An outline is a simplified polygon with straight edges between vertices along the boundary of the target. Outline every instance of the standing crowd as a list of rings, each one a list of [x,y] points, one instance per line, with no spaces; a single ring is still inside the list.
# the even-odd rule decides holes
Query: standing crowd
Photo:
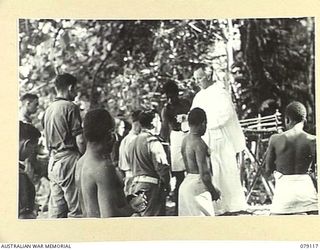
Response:
[[[175,215],[184,216],[213,216],[245,212],[248,208],[241,181],[237,159],[239,154],[245,149],[245,138],[229,93],[215,77],[214,70],[206,65],[200,65],[194,73],[194,79],[201,89],[191,101],[179,97],[179,88],[174,81],[167,81],[162,88],[168,99],[161,112],[161,129],[159,134],[155,133],[154,128],[155,113],[151,110],[135,110],[131,115],[131,129],[118,146],[115,120],[106,109],[94,109],[87,112],[82,120],[79,107],[73,102],[76,95],[77,78],[69,74],[58,75],[55,80],[56,98],[46,110],[42,122],[45,145],[49,152],[49,161],[47,171],[50,188],[47,205],[49,218],[113,217],[136,216],[166,216],[166,202],[169,197],[175,202]],[[271,210],[272,214],[317,213],[317,192],[307,172],[315,164],[315,137],[303,131],[303,126],[306,116],[305,107],[300,103],[294,102],[287,107],[286,114],[287,131],[271,137],[267,155],[265,176],[275,173],[276,183],[275,195]],[[35,201],[36,192],[32,176],[37,164],[37,146],[41,133],[32,124],[31,115],[36,111],[38,100],[37,95],[25,94],[21,99],[22,104],[20,122],[19,145],[19,218],[36,218],[39,208]]]

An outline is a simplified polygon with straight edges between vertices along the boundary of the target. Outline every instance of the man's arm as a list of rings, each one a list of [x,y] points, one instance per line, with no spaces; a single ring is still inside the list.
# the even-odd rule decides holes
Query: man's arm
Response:
[[[126,166],[125,156],[125,152],[124,149],[125,145],[126,137],[120,142],[119,151],[119,157],[118,166],[121,171],[127,170],[128,166]]]
[[[85,146],[86,148],[85,142],[82,131],[82,122],[80,114],[80,110],[78,106],[74,105],[73,104],[68,115],[68,120],[71,127],[70,126],[72,136],[74,136],[75,137],[77,146],[80,153],[83,154],[85,151]]]
[[[159,176],[167,191],[170,191],[170,180],[171,176],[170,175],[170,171],[165,151],[161,143],[157,140],[153,140],[149,142],[150,144],[150,150],[152,157],[153,163],[155,167],[155,169]]]
[[[76,142],[78,149],[81,154],[84,154],[86,148],[86,144],[82,133],[76,136]]]
[[[167,142],[169,142],[170,133],[170,129],[169,124],[167,112],[167,107],[164,107],[161,112],[161,118],[162,122],[161,125],[160,136]]]
[[[276,157],[274,145],[275,141],[275,136],[277,135],[272,135],[270,138],[268,147],[266,155],[265,168],[265,174],[264,172],[265,177],[269,177],[276,168],[275,161]]]
[[[311,169],[309,169],[313,172],[316,172],[316,137],[314,136],[312,136],[311,145],[310,144],[311,158]]]
[[[195,148],[196,163],[198,167],[201,178],[203,182],[212,196],[212,199],[215,200],[219,199],[219,193],[213,186],[211,177],[210,168],[208,165],[207,157],[208,157],[207,153],[208,151],[207,147],[204,142],[199,142]]]

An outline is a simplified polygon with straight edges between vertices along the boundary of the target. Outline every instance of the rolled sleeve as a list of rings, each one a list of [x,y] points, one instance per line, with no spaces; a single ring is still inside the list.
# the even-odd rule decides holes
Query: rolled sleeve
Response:
[[[153,141],[151,141],[149,147],[150,145],[150,150],[152,158],[153,163],[155,167],[155,169],[161,180],[165,182],[166,183],[168,178],[166,177],[168,176],[170,171],[168,162],[166,154],[164,149],[161,143],[157,140]]]
[[[72,136],[75,137],[80,134],[82,133],[82,120],[80,114],[80,110],[77,105],[73,105],[73,106],[69,113],[69,119],[71,131]]]
[[[158,165],[159,164],[168,165],[167,157],[164,149],[162,145],[159,141],[151,141],[150,144],[150,150],[154,159]]]

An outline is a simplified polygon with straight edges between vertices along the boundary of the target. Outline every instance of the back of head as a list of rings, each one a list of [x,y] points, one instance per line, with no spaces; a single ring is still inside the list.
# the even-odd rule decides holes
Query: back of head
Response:
[[[163,88],[163,92],[167,95],[169,94],[174,95],[178,95],[179,93],[179,89],[176,83],[172,80],[168,80],[164,85]]]
[[[35,101],[33,100],[38,99],[38,96],[34,94],[28,93],[24,94],[20,99],[21,102],[29,101],[30,102]]]
[[[299,122],[304,121],[306,120],[307,112],[305,107],[302,103],[295,101],[293,102],[291,102],[286,108],[285,115],[291,120],[295,122]]]
[[[132,122],[136,122],[139,121],[139,115],[140,115],[142,111],[140,110],[136,110],[131,113],[131,118]]]
[[[77,82],[77,79],[73,76],[70,74],[66,73],[64,74],[58,75],[55,80],[55,87],[58,89],[56,90],[64,91],[62,90],[67,90],[69,86],[75,86]]]
[[[32,125],[28,123],[25,123],[21,121],[19,123],[19,139],[20,141],[29,140],[33,143],[37,143],[37,142],[41,135],[40,131]]]
[[[114,131],[115,125],[115,124],[114,120],[108,111],[103,109],[96,109],[90,111],[85,115],[84,120],[83,127],[84,125],[84,135],[87,141],[90,142],[100,142],[111,136],[113,131]]]
[[[144,111],[140,113],[139,118],[139,122],[141,125],[141,127],[146,128],[151,128],[153,127],[152,123],[154,118],[155,118],[155,115],[153,111]]]
[[[205,111],[203,109],[199,108],[195,108],[191,110],[188,116],[188,121],[190,126],[197,126],[201,124],[207,120]]]

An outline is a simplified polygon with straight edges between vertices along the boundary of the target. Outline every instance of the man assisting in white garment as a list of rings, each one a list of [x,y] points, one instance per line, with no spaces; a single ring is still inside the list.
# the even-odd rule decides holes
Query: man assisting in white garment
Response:
[[[291,102],[286,109],[285,116],[286,126],[288,130],[282,133],[274,135],[270,137],[266,160],[266,175],[269,176],[274,170],[274,175],[276,182],[274,194],[271,209],[271,214],[295,214],[299,213],[318,214],[318,203],[316,190],[311,178],[307,173],[309,168],[315,160],[316,137],[303,131],[304,123],[306,119],[306,109],[302,103],[298,102]]]
[[[213,69],[205,65],[202,66],[194,72],[194,77],[201,90],[198,92],[193,100],[192,108],[199,107],[205,111],[208,120],[206,133],[203,138],[210,150],[210,155],[213,172],[213,183],[221,192],[221,200],[214,202],[214,207],[216,215],[220,215],[247,210],[247,205],[240,178],[240,170],[237,165],[236,154],[245,149],[245,139],[232,102],[229,92],[222,86],[221,82],[218,82],[213,79]]]
[[[218,200],[220,196],[220,192],[216,189],[214,187],[212,183],[211,177],[209,152],[208,147],[200,137],[206,132],[206,115],[204,111],[198,107],[190,111],[188,118],[190,129],[190,133],[183,139],[181,151],[187,172],[187,175],[181,185],[179,192],[179,216],[214,216],[214,210],[212,201]]]

